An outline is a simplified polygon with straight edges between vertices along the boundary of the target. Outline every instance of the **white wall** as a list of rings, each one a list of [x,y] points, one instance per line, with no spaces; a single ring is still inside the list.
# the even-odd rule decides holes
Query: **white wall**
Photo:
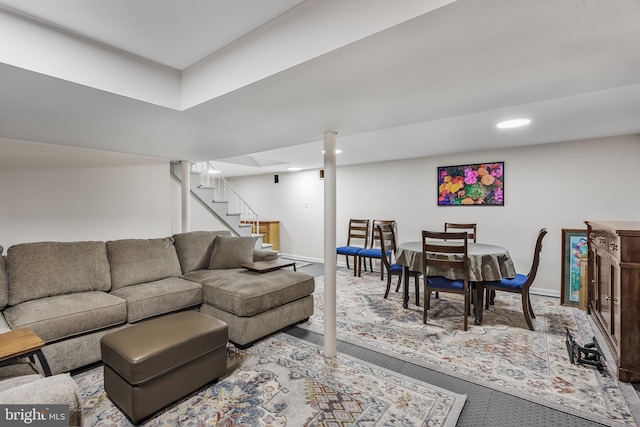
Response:
[[[0,243],[5,249],[16,243],[39,241],[109,240],[127,238],[151,238],[168,236],[171,232],[169,178],[169,161],[89,150],[13,141],[0,139]]]
[[[239,178],[235,178],[236,182],[236,189],[242,197],[252,208],[258,212],[260,221],[267,221],[276,220],[280,221],[280,251],[286,254],[291,254],[303,259],[320,260],[323,256],[323,198],[324,184],[320,179],[318,170],[291,173],[279,173],[279,183],[275,185],[273,174]]]
[[[344,242],[349,217],[385,218],[398,220],[399,241],[418,240],[422,229],[441,229],[444,221],[479,223],[479,240],[505,246],[509,249],[518,270],[526,273],[530,264],[535,237],[542,226],[548,229],[536,288],[545,293],[559,296],[561,264],[561,228],[584,228],[584,220],[640,220],[640,201],[637,190],[640,186],[640,135],[618,137],[362,165],[338,167],[337,224],[337,242]],[[49,240],[65,241],[163,237],[180,231],[179,186],[170,179],[168,161],[96,151],[4,140],[0,140],[0,244],[7,248],[14,243]],[[273,174],[235,178],[238,191],[261,215],[261,220],[281,220],[281,252],[306,259],[321,260],[323,256],[323,184],[317,170],[279,174],[279,183],[274,185]],[[436,166],[493,161],[505,161],[505,207],[436,207]],[[192,230],[218,230],[221,226],[192,205]]]
[[[508,248],[518,270],[525,273],[529,270],[537,232],[544,226],[549,232],[544,242],[539,275],[534,286],[538,292],[559,296],[561,275],[561,229],[566,228],[585,228],[584,220],[640,220],[640,200],[637,190],[640,186],[640,135],[570,142],[360,165],[337,167],[337,240],[339,244],[346,243],[348,218],[395,219],[398,223],[398,241],[420,240],[421,229],[441,230],[444,222],[477,222],[479,242],[494,243]],[[238,191],[264,220],[281,220],[281,252],[303,258],[321,260],[323,256],[323,183],[316,170],[296,173],[279,174],[279,184],[274,184],[273,174],[235,178]],[[437,207],[436,166],[488,162],[505,161],[505,207],[479,206]]]

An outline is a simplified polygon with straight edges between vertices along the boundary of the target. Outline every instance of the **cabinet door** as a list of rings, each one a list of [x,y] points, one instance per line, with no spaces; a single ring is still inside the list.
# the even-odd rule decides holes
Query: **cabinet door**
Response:
[[[599,311],[599,299],[598,297],[599,293],[598,289],[599,287],[597,279],[597,257],[596,252],[590,244],[589,252],[588,267],[588,282],[589,286],[588,291],[589,314],[594,314]]]
[[[609,258],[606,253],[604,254],[599,251],[596,251],[596,281],[597,285],[596,290],[596,309],[603,324],[603,325],[607,331],[611,331],[611,293],[612,289],[611,284],[611,263]]]
[[[618,263],[613,260],[610,265],[611,300],[611,339],[615,347],[619,355],[621,331],[621,280],[620,267]]]

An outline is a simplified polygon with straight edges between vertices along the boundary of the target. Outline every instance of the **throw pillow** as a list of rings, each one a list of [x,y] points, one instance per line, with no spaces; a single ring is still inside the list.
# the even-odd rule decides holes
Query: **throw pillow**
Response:
[[[245,237],[223,236],[218,235],[215,240],[209,266],[209,269],[223,269],[240,268],[244,263],[253,263],[253,253],[257,237]]]
[[[217,232],[215,231],[194,231],[190,232],[186,232],[173,235],[175,248],[181,265],[183,274],[196,270],[207,269],[210,262],[214,244],[217,235],[221,233],[224,234],[224,231]]]

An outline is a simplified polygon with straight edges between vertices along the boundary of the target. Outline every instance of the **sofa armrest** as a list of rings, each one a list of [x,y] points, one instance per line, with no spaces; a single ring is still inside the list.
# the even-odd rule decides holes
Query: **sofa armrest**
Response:
[[[273,260],[278,258],[278,253],[274,251],[270,250],[260,249],[254,249],[254,255],[253,253],[254,261],[254,262],[261,261]]]
[[[25,377],[17,377],[4,380],[0,386],[0,403],[5,404],[14,404],[29,405],[58,404],[69,405],[69,425],[74,426],[82,426],[82,402],[79,393],[78,387],[69,374],[60,374],[49,377],[43,377],[32,375]]]
[[[0,334],[3,333],[12,331],[6,320],[3,313],[1,311],[0,314]]]

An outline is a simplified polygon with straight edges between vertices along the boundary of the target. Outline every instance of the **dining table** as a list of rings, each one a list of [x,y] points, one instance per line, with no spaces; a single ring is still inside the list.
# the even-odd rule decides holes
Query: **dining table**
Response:
[[[489,244],[468,242],[467,250],[469,274],[469,282],[476,282],[475,291],[475,324],[480,325],[482,321],[483,291],[482,281],[498,281],[504,278],[512,278],[516,276],[515,267],[509,252],[505,247]],[[396,256],[396,263],[403,266],[403,307],[408,309],[409,295],[409,271],[423,271],[423,262],[422,241],[411,241],[398,244]],[[451,269],[428,270],[427,274],[431,276],[441,276],[451,279],[463,279],[459,271]],[[437,242],[441,244],[460,244],[460,242]],[[451,254],[450,256],[455,257],[461,255]],[[418,295],[416,295],[416,305],[418,302]]]

